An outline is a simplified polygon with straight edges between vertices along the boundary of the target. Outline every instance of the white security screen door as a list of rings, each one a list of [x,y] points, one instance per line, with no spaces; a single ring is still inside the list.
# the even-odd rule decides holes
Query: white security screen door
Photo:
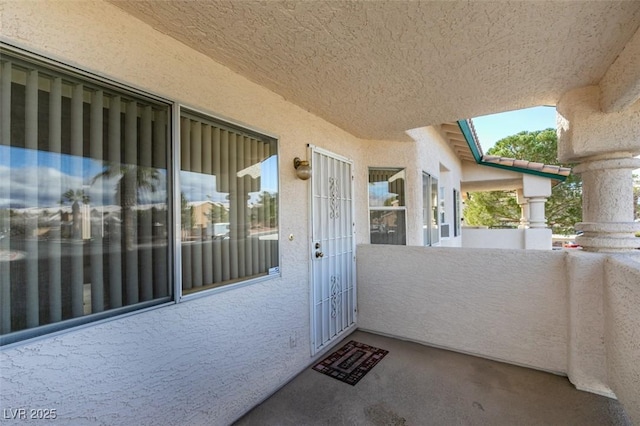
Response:
[[[312,324],[312,354],[334,341],[347,329],[356,322],[356,288],[355,283],[354,230],[352,190],[353,185],[352,170],[352,161],[314,146],[310,146],[312,159],[311,230],[311,278]]]

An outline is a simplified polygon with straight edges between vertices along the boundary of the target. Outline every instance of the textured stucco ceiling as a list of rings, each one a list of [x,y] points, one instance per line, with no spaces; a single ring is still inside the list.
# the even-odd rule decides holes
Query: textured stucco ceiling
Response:
[[[544,104],[554,104],[565,91],[585,85],[597,84],[640,25],[640,1],[499,1],[251,1],[175,1],[111,0],[114,4],[145,22],[297,104],[360,137],[372,139],[402,138],[408,129],[503,111]]]

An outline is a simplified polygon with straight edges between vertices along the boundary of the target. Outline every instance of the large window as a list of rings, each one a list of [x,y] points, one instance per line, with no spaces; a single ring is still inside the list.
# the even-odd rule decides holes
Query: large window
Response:
[[[170,105],[1,51],[1,57],[0,214],[0,328],[3,343],[12,342],[16,332],[45,327],[39,334],[59,328],[61,323],[75,324],[87,317],[99,318],[109,311],[121,311],[169,299],[171,295],[168,265],[167,152],[170,117]]]
[[[95,320],[171,301],[196,291],[279,274],[278,233],[278,163],[276,139],[194,113],[182,111],[179,117],[171,117],[172,103],[44,60],[3,48],[0,53],[0,344],[4,345]]]
[[[370,222],[370,238],[371,244],[389,244],[402,245],[406,244],[406,215],[405,192],[405,169],[369,168],[369,200]]]
[[[439,243],[439,226],[438,203],[438,180],[428,174],[423,172],[422,181],[423,203],[423,242],[425,246],[430,246]]]
[[[183,112],[181,118],[181,165],[180,178],[182,257],[182,289],[185,294],[195,291],[276,273],[278,272],[278,188],[277,145],[274,139],[199,115]]]

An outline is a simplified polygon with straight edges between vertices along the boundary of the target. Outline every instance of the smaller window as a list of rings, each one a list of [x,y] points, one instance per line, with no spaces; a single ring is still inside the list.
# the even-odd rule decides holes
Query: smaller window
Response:
[[[406,245],[406,235],[405,170],[398,168],[391,169],[383,168],[369,168],[369,199],[370,221],[370,238],[371,244],[383,244]]]
[[[454,236],[456,237],[461,235],[461,205],[460,192],[454,188],[453,192],[454,208]]]
[[[277,140],[212,118],[183,110],[181,114],[181,159],[180,182],[182,274],[182,291],[185,295],[199,291],[223,286],[266,276],[278,274],[279,260],[278,232],[279,222],[278,183],[278,153]]]
[[[438,180],[427,173],[423,172],[422,180],[423,200],[423,244],[426,246],[430,246],[438,243],[440,235],[439,235],[438,192]]]

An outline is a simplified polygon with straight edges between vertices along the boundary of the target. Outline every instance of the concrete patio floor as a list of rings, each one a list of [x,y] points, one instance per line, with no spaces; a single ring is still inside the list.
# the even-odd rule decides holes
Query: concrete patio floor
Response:
[[[356,331],[332,348],[327,355],[351,339],[390,351],[355,387],[339,381],[308,368],[263,403],[256,407],[235,424],[244,426],[258,425],[511,425],[631,425],[618,401],[593,394],[576,390],[565,377],[360,331]]]

